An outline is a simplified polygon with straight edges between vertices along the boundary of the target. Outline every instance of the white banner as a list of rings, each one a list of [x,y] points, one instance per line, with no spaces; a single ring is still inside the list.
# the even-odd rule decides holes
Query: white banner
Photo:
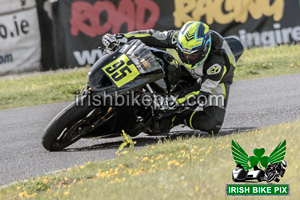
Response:
[[[17,0],[1,0],[1,7],[7,9],[0,9],[0,75],[15,74],[25,72],[35,71],[40,70],[41,62],[41,44],[39,27],[37,13],[34,0],[27,0],[23,1]]]

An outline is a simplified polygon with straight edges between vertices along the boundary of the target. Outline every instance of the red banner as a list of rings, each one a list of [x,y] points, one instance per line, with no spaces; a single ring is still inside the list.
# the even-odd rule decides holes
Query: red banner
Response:
[[[300,41],[300,9],[298,1],[271,0],[168,0],[161,1],[155,0],[70,0],[68,1],[57,1],[55,6],[53,3],[55,33],[56,39],[56,62],[57,66],[80,66],[88,63],[92,64],[102,55],[96,48],[102,44],[100,43],[102,35],[109,32],[111,33],[128,32],[136,30],[155,29],[159,30],[180,29],[185,22],[193,20],[200,20],[208,24],[210,28],[218,32],[224,36],[234,35],[238,37],[246,47],[273,46],[279,44],[291,43]]]

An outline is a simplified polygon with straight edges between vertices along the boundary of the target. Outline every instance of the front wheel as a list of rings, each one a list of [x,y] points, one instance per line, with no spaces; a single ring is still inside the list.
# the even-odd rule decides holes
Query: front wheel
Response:
[[[94,108],[87,105],[85,97],[80,97],[78,99],[63,110],[52,120],[46,128],[44,134],[42,138],[42,144],[44,148],[50,151],[56,151],[61,150],[79,140],[83,135],[82,131],[84,131],[85,121],[84,119]]]

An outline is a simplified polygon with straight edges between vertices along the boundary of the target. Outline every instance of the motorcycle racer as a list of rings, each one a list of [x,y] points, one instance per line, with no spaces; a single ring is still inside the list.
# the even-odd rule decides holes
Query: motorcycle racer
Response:
[[[236,62],[235,58],[227,42],[221,35],[214,31],[209,29],[209,26],[202,22],[198,21],[189,21],[179,31],[171,30],[161,32],[153,29],[141,31],[136,31],[123,34],[107,34],[103,36],[102,41],[105,47],[109,47],[114,44],[123,44],[133,39],[139,39],[148,46],[159,48],[164,48],[177,59],[177,60],[186,70],[195,83],[190,91],[186,91],[180,95],[176,102],[183,105],[187,102],[198,97],[206,97],[206,99],[214,95],[218,98],[215,101],[209,100],[210,102],[195,109],[188,109],[167,119],[162,119],[159,123],[155,123],[151,131],[158,132],[170,129],[170,128],[179,124],[185,124],[191,128],[215,134],[219,132],[224,120],[227,103],[229,95],[230,85],[232,84]],[[222,102],[218,101],[221,97]]]

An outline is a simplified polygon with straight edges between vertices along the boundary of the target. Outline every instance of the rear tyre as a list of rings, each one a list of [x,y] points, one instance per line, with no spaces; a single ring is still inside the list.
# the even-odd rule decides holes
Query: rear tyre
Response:
[[[82,136],[82,127],[81,127],[84,123],[84,119],[93,109],[93,107],[87,105],[86,97],[80,97],[77,101],[72,103],[58,114],[49,124],[46,128],[44,134],[42,138],[42,144],[44,148],[50,151],[56,151],[61,150],[79,140]]]

